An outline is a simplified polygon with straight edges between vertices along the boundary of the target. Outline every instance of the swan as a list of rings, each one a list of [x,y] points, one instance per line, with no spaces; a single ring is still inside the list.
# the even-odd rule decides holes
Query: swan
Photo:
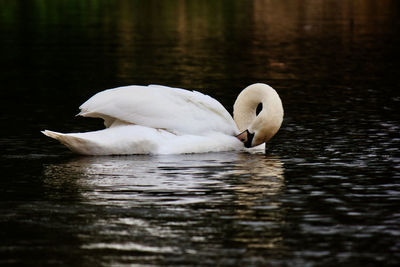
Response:
[[[80,106],[80,112],[77,116],[100,118],[104,120],[105,129],[101,130],[81,133],[61,133],[48,130],[41,131],[44,135],[56,139],[75,153],[86,155],[162,154],[198,153],[243,150],[254,147],[258,147],[273,137],[279,129],[283,120],[283,109],[280,97],[272,87],[262,83],[256,83],[245,88],[239,95],[234,104],[233,118],[223,106],[217,100],[200,92],[158,85],[140,86],[134,85],[105,90],[97,93]]]

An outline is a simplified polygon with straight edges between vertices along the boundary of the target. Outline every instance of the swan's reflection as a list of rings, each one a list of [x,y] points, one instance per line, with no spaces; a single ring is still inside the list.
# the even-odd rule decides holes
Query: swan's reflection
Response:
[[[173,252],[187,246],[195,250],[210,249],[206,242],[216,243],[222,246],[223,240],[244,244],[249,249],[272,248],[280,245],[280,232],[277,228],[284,219],[279,200],[279,196],[284,187],[283,165],[279,158],[258,154],[236,153],[211,153],[203,154],[157,156],[93,157],[75,158],[65,163],[48,165],[44,170],[46,187],[55,188],[66,185],[59,182],[66,179],[70,180],[67,186],[73,184],[83,202],[104,207],[118,207],[124,212],[120,214],[104,215],[96,223],[104,235],[104,240],[116,239],[126,241],[117,243],[99,242],[102,238],[96,237],[96,241],[87,241],[84,249],[124,249],[144,247],[148,249]],[[168,247],[151,247],[161,239],[167,238]],[[149,243],[143,242],[138,232],[147,233],[146,240],[154,240]],[[228,233],[220,230],[228,225],[235,230]],[[127,229],[132,232],[127,235]]]
[[[45,170],[45,181],[47,185],[56,187],[62,185],[61,181],[73,179],[80,188],[80,192],[89,200],[95,201],[99,204],[122,201],[126,207],[128,199],[131,203],[138,202],[145,202],[153,204],[183,204],[210,201],[214,196],[208,189],[216,190],[216,188],[225,189],[239,193],[253,193],[254,199],[259,194],[273,194],[278,191],[283,182],[283,166],[278,158],[257,155],[230,153],[209,153],[203,154],[156,156],[95,157],[83,157],[75,158],[65,163],[48,165]],[[236,177],[245,178],[242,183],[229,184]]]
[[[274,249],[282,246],[282,235],[280,229],[285,219],[285,215],[280,196],[284,189],[284,171],[283,164],[278,158],[268,156],[260,155],[240,154],[238,162],[234,174],[235,178],[241,180],[241,183],[236,184],[234,188],[236,197],[235,201],[236,211],[235,221],[239,230],[232,236],[232,240],[242,243],[250,249]]]

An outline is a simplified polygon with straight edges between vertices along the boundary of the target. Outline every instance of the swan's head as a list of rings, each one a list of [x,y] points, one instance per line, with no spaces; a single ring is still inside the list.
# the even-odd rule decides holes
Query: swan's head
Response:
[[[234,105],[233,117],[241,133],[235,137],[243,142],[246,147],[253,147],[268,141],[277,133],[282,123],[284,114],[281,99],[275,90],[266,84],[258,83],[246,87],[239,95]]]

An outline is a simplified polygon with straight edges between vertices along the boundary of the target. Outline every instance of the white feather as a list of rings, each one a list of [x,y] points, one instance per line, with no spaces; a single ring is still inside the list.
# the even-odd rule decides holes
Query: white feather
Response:
[[[200,153],[226,151],[243,149],[242,143],[235,137],[216,132],[209,132],[202,135],[190,135],[192,134],[178,135],[174,134],[165,130],[146,127],[138,125],[120,125],[102,130],[82,133],[72,133],[66,134],[45,130],[44,134],[59,141],[76,153],[86,155],[145,154],[167,154]]]
[[[228,112],[217,100],[198,92],[156,85],[147,86],[129,86],[106,90],[95,95],[80,106],[80,116],[103,118],[107,128],[99,131],[66,134],[45,130],[44,134],[59,141],[76,153],[90,155],[139,154],[168,154],[214,152],[245,149],[243,143],[235,137],[239,132],[235,122]],[[253,92],[248,94],[252,98],[238,101],[238,109],[245,110],[240,103],[258,103],[266,94],[274,97],[265,99],[265,106],[275,107],[279,111],[282,107],[279,96],[270,92],[275,92],[272,88],[264,84],[255,84],[244,89]],[[267,112],[260,118],[254,119],[249,129],[257,126],[265,132],[278,131],[282,119],[278,116],[277,122],[271,121]],[[255,106],[254,110],[248,109],[241,117],[246,118],[255,114]],[[258,137],[257,131],[251,134],[262,141],[264,136]],[[262,125],[266,121],[271,125],[272,129]]]
[[[106,127],[112,126],[117,120],[125,122],[149,127],[159,129],[164,129],[177,134],[198,134],[213,131],[233,135],[238,133],[237,127],[231,116],[219,102],[209,96],[193,91],[189,91],[181,89],[155,85],[148,86],[127,86],[103,91],[95,95],[80,106],[81,111],[79,115],[87,117],[98,117],[104,119]]]

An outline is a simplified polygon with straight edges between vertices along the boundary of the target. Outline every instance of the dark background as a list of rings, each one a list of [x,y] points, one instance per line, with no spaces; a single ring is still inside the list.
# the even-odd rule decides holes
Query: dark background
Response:
[[[400,126],[399,118],[400,36],[399,5],[397,1],[321,1],[116,1],[98,0],[82,1],[0,0],[0,124],[1,175],[0,184],[0,245],[1,263],[86,264],[131,263],[156,264],[283,264],[296,265],[345,263],[359,266],[365,263],[395,265],[399,263],[399,245],[400,219],[399,162]],[[253,217],[235,217],[226,221],[227,211],[248,210],[238,203],[208,201],[209,204],[180,206],[184,210],[173,219],[189,222],[180,238],[193,236],[190,222],[196,216],[211,228],[204,227],[197,231],[198,239],[210,244],[210,250],[193,241],[151,239],[131,233],[132,239],[149,240],[148,245],[163,241],[172,246],[185,246],[196,252],[195,257],[186,250],[169,254],[160,250],[144,252],[136,247],[126,250],[111,246],[98,254],[88,252],[87,246],[100,238],[103,243],[118,243],[120,236],[111,234],[103,241],[99,232],[109,230],[106,224],[95,225],[93,221],[116,217],[140,218],[149,223],[172,223],[169,219],[156,217],[171,207],[157,193],[150,203],[135,202],[136,209],[124,209],[124,204],[114,206],[111,198],[103,202],[94,198],[94,204],[87,205],[84,192],[102,192],[77,182],[84,178],[85,184],[96,178],[103,171],[87,174],[87,170],[94,166],[111,164],[119,167],[104,176],[111,177],[120,168],[126,172],[159,164],[162,172],[156,175],[161,181],[170,175],[163,160],[174,163],[175,172],[186,177],[200,177],[207,179],[215,175],[228,183],[228,187],[207,189],[205,194],[218,197],[230,194],[229,188],[251,177],[263,177],[269,173],[243,175],[250,170],[229,164],[232,154],[212,155],[193,159],[193,164],[219,163],[208,173],[194,168],[193,174],[182,164],[188,156],[166,158],[150,157],[96,159],[82,162],[61,145],[41,135],[40,130],[47,129],[69,132],[102,128],[102,121],[74,117],[80,104],[98,91],[124,85],[160,84],[200,91],[217,99],[231,112],[234,99],[245,86],[256,82],[266,82],[277,90],[284,104],[285,118],[281,130],[268,146],[266,156],[241,157],[266,163],[263,167],[283,164],[284,185],[278,196],[261,198],[266,211],[274,202],[280,203],[278,213],[285,220],[261,212]],[[111,183],[104,187],[113,194],[123,194],[128,200],[154,193],[115,189]],[[258,227],[269,220],[277,223],[279,236],[260,235]],[[252,237],[238,242],[233,240],[232,233],[244,233]],[[264,245],[264,249],[252,249],[251,238]],[[245,226],[226,230],[229,223]],[[268,248],[269,242],[278,238],[274,248]],[[242,170],[242,174],[229,175],[232,170]],[[125,258],[130,252],[139,257]],[[140,173],[147,178],[149,170]],[[159,210],[152,205],[161,205]]]

